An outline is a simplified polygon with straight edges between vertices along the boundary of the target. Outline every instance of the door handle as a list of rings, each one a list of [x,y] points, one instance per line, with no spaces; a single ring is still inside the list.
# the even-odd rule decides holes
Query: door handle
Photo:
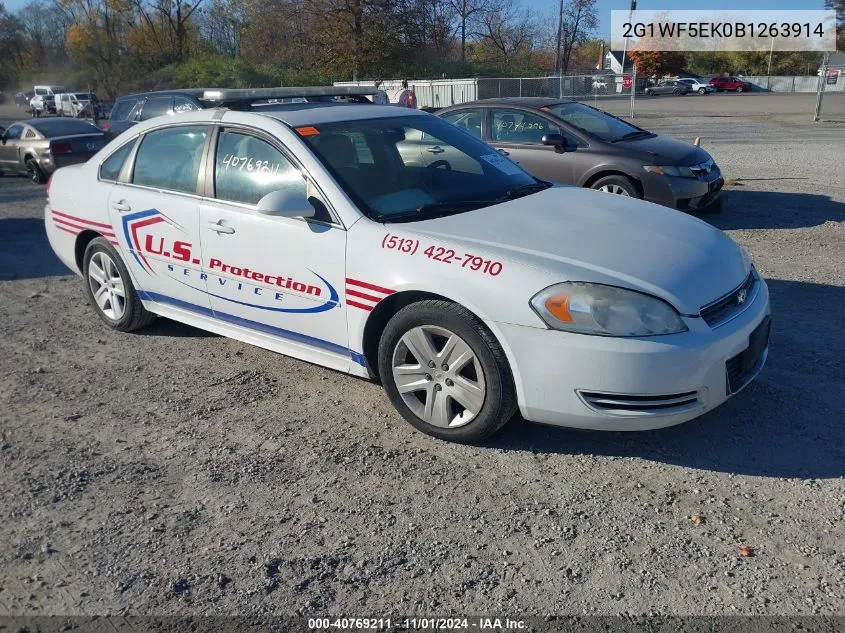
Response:
[[[504,156],[509,156],[510,153],[504,149],[498,148],[497,147],[497,151]]]
[[[222,224],[223,220],[219,220],[218,222],[209,222],[207,227],[211,230],[216,232],[220,234],[235,234],[235,229],[230,226],[226,226]]]
[[[446,151],[444,149],[439,146],[435,146],[433,147],[427,148],[426,151],[433,154],[438,154],[443,153]]]
[[[131,211],[131,206],[124,201],[126,200],[120,200],[112,203],[111,207],[115,210],[121,212],[127,212]]]

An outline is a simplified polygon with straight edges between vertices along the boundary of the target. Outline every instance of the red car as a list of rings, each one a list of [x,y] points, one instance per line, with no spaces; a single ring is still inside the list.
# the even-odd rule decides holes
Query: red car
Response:
[[[714,77],[709,82],[709,84],[715,86],[718,91],[737,91],[735,92],[751,91],[754,86],[750,83],[735,77]]]

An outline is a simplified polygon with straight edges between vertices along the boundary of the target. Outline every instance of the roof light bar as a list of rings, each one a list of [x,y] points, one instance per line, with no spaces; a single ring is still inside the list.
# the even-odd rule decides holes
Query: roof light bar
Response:
[[[307,87],[288,87],[245,89],[206,89],[199,98],[203,101],[216,104],[242,103],[258,101],[267,99],[347,96],[357,96],[374,95],[378,92],[374,86],[309,86]]]

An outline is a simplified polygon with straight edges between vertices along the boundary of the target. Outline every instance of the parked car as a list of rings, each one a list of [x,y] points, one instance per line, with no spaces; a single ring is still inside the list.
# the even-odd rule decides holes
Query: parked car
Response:
[[[94,317],[115,331],[136,331],[161,316],[359,377],[379,378],[396,410],[418,430],[448,441],[478,442],[494,433],[519,410],[525,419],[558,426],[633,431],[676,425],[711,411],[751,382],[766,363],[771,319],[768,289],[747,255],[730,237],[708,224],[643,201],[542,182],[480,140],[428,113],[393,106],[317,104],[207,110],[140,122],[85,164],[59,170],[52,179],[44,226],[53,251],[78,276]],[[165,356],[154,371],[166,371]]]
[[[677,80],[678,83],[684,84],[690,87],[690,91],[703,95],[714,92],[716,92],[716,87],[708,83],[703,83],[697,79],[693,78],[682,78]]]
[[[709,84],[715,87],[717,91],[734,91],[738,93],[746,91],[751,91],[753,88],[753,84],[736,77],[730,76],[732,77],[715,77],[710,80]]]
[[[18,107],[28,108],[31,100],[32,96],[23,92],[17,92],[14,96],[14,104]]]
[[[688,94],[691,89],[687,84],[674,80],[661,80],[655,85],[646,87],[644,91],[646,95],[653,96],[669,94],[673,94],[682,96]]]
[[[608,85],[606,78],[600,77],[594,77],[592,83],[592,88],[593,92],[607,92]]]
[[[84,112],[90,111],[89,103],[93,107],[98,108],[97,112],[99,117],[100,112],[99,108],[100,100],[94,92],[77,92],[75,93],[62,93],[55,95],[57,115],[61,116],[76,117],[82,116]]]
[[[43,183],[57,168],[86,161],[99,151],[107,143],[102,130],[85,121],[73,119],[49,118],[35,118],[14,123],[7,129],[0,127],[0,173],[27,174],[34,183]]]
[[[484,100],[452,106],[438,111],[436,115],[463,128],[472,135],[489,143],[537,177],[554,182],[581,186],[630,197],[641,198],[679,210],[717,212],[721,210],[723,180],[718,166],[704,149],[666,136],[660,136],[585,104],[561,99],[522,97]],[[450,160],[448,148],[430,142],[425,151],[416,159],[426,165]]]

